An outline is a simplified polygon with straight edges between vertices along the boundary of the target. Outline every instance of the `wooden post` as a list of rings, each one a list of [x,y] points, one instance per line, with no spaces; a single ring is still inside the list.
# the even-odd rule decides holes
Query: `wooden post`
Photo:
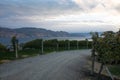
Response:
[[[16,58],[18,58],[18,45],[16,41],[15,43],[15,50]]]
[[[93,47],[92,52],[92,66],[91,75],[94,75],[94,70],[95,58],[95,51]]]
[[[104,65],[104,63],[102,61],[100,68],[98,75],[98,79],[96,80],[100,80],[101,73],[103,69]]]
[[[93,41],[92,42],[92,66],[91,75],[94,75],[94,71],[95,59],[95,46],[97,42],[98,34],[97,33],[93,33],[92,36]]]

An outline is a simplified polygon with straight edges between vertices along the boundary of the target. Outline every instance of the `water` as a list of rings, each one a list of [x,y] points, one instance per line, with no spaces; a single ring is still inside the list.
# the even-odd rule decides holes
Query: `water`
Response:
[[[57,39],[57,40],[78,40],[79,42],[80,40],[85,40],[87,38],[88,40],[91,40],[89,35],[89,37],[43,37],[42,39],[46,40]],[[4,44],[4,45],[11,45],[11,38],[0,38],[0,43]],[[38,39],[38,38],[18,38],[19,41],[19,43],[24,43],[35,39]],[[40,39],[41,39],[41,38]]]

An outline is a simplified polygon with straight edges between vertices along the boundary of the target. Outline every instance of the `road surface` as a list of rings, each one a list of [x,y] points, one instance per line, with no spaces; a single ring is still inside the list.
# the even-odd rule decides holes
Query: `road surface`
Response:
[[[82,71],[83,71],[84,67],[87,63],[86,56],[90,55],[90,50],[74,50],[72,51],[55,52],[46,55],[42,55],[34,57],[24,59],[20,60],[18,60],[3,64],[0,65],[0,80],[87,80],[84,78],[86,78]]]

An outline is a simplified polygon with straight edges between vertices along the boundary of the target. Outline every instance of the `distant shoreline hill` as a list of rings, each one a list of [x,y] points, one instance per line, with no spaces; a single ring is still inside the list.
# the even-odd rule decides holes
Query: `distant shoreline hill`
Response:
[[[0,37],[5,38],[9,38],[16,35],[18,38],[30,38],[34,37],[38,38],[45,37],[69,37],[72,35],[70,33],[62,31],[53,31],[40,28],[29,28],[31,27],[25,28],[19,28],[13,29],[0,27]]]
[[[17,28],[16,29],[6,28],[0,27],[0,38],[10,38],[16,35],[18,39],[19,38],[36,38],[51,37],[87,37],[91,35],[88,33],[70,33],[63,31],[56,31],[48,30],[41,28],[31,28],[31,27]]]

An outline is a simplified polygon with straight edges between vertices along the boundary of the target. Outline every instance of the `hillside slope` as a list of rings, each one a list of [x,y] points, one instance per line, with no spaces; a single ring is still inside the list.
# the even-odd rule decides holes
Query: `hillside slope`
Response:
[[[16,36],[20,38],[33,37],[39,37],[37,38],[42,37],[66,37],[67,35],[67,37],[71,35],[67,32],[61,31],[53,31],[40,28],[19,28],[13,29],[0,27],[0,37],[11,37],[15,35],[18,35]]]

